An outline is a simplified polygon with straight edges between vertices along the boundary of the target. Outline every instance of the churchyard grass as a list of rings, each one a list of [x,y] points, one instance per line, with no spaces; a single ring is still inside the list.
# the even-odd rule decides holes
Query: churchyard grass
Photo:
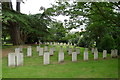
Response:
[[[81,46],[80,50],[81,49],[80,55],[77,56],[77,62],[72,62],[72,56],[68,55],[68,53],[67,53],[64,45],[64,51],[65,55],[64,58],[65,58],[63,63],[58,63],[58,51],[60,46],[55,46],[55,50],[54,56],[50,56],[50,64],[48,65],[43,65],[43,56],[39,56],[38,52],[36,50],[36,45],[32,46],[32,57],[27,57],[27,49],[25,48],[23,49],[24,57],[24,65],[22,66],[11,68],[13,67],[8,67],[7,62],[8,61],[7,56],[3,57],[2,60],[2,73],[3,78],[118,78],[118,59],[116,58],[111,58],[109,53],[108,55],[107,53],[107,59],[103,59],[102,57],[102,53],[99,52],[99,56],[98,60],[94,60],[94,57],[90,50],[88,52],[89,57],[88,61],[84,61],[83,58],[84,47],[83,49]],[[43,44],[42,47],[44,46]],[[49,47],[51,47],[50,45]]]

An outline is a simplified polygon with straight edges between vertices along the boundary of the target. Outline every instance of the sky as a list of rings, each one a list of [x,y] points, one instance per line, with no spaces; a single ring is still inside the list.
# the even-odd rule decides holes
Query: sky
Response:
[[[22,5],[20,6],[21,8],[21,13],[28,14],[36,14],[41,12],[39,10],[42,5],[43,7],[47,8],[51,7],[51,4],[55,4],[55,0],[22,0],[25,2],[20,4]],[[61,16],[53,17],[59,21],[64,22],[64,19],[68,19],[67,20],[70,18],[65,16],[59,15]],[[14,10],[16,10],[16,5],[15,7],[16,3],[16,0],[12,0],[12,2]],[[71,32],[76,32],[80,30],[80,28],[76,29],[72,29]],[[84,27],[83,25],[82,27]]]

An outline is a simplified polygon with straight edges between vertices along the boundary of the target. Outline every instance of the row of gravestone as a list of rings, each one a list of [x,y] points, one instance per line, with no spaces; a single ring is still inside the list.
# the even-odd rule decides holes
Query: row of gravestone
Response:
[[[8,66],[18,66],[23,65],[23,59],[24,61],[23,57],[24,59],[23,53],[20,52],[22,52],[22,48],[15,48],[15,53],[9,53],[8,56]],[[43,50],[43,48],[40,48],[40,46],[37,46],[37,51],[39,52],[39,56],[43,56],[43,60],[44,58],[43,63],[44,64],[50,64],[50,56],[53,56],[54,54],[55,48],[54,47],[50,48],[50,50],[48,53],[48,48],[46,45]],[[75,61],[77,61],[77,54],[80,54],[80,48],[76,48],[76,51],[72,52],[72,48],[69,48],[68,50],[68,54],[71,55],[72,55],[72,59],[73,63]],[[60,47],[60,50],[58,56],[58,62],[63,62],[64,60],[64,52],[62,47]],[[88,56],[88,48],[85,48],[83,57],[85,58],[83,58],[85,61],[88,60],[89,56],[88,58],[89,54]],[[98,51],[96,47],[94,50],[92,49],[94,56],[94,60],[97,60],[98,58]],[[116,50],[111,50],[111,57],[117,57],[118,55],[118,50],[114,49]],[[32,49],[30,45],[27,49],[27,56],[32,56]],[[107,56],[107,50],[103,50],[103,58],[105,59]]]
[[[72,45],[76,46],[76,44],[73,44],[68,42],[68,43],[56,42],[44,42],[44,44],[49,45],[70,45],[68,46]],[[40,44],[42,44],[41,41]]]

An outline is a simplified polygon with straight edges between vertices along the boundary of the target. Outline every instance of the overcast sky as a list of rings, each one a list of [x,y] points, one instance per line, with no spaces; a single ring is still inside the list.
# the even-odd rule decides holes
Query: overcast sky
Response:
[[[42,5],[44,7],[47,8],[51,7],[51,4],[55,4],[55,0],[23,0],[24,2],[25,3],[21,3],[21,13],[27,14],[31,13],[32,14],[36,14],[41,12],[39,10]],[[64,22],[64,19],[69,19],[69,17],[61,16],[62,15],[55,17],[54,18],[60,21]],[[15,8],[16,10],[16,5],[15,7],[16,3],[16,0],[12,0],[14,10]],[[70,30],[73,32],[76,31],[74,32],[81,30],[79,29],[74,29]]]

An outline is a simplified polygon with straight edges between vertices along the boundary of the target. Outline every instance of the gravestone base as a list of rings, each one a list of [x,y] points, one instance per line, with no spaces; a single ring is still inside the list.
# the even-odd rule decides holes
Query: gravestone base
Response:
[[[64,63],[64,61],[60,61],[58,62],[59,64]]]
[[[106,57],[103,57],[103,59],[106,59]]]
[[[96,61],[100,60],[99,59],[98,57],[97,59],[93,59]]]

